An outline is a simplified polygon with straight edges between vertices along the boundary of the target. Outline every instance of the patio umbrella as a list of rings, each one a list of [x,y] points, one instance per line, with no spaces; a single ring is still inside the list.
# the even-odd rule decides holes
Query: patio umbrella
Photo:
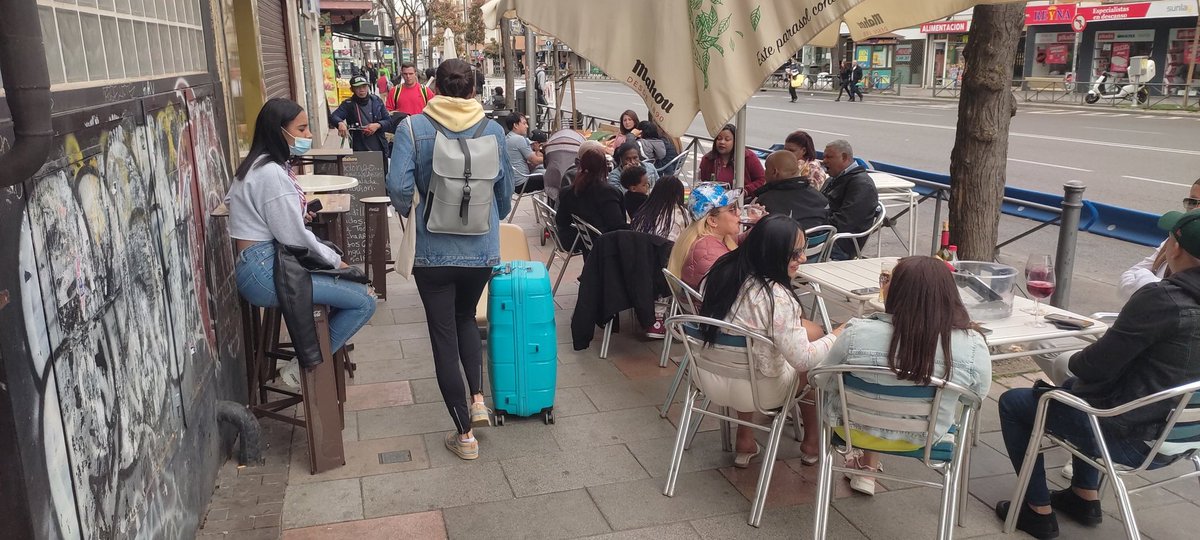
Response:
[[[618,80],[635,90],[648,106],[649,116],[659,122],[670,135],[683,135],[699,111],[703,113],[709,134],[715,134],[759,90],[761,83],[802,46],[862,0],[556,0],[495,0],[484,6],[485,22],[494,28],[499,17],[517,17],[546,34],[553,35]]]
[[[443,55],[442,60],[454,59],[457,58],[455,46],[455,35],[453,31],[447,28],[444,33],[443,38]]]
[[[839,23],[844,22],[849,29],[851,39],[857,42],[871,37],[914,26],[946,17],[981,4],[1002,4],[1026,0],[925,0],[921,1],[903,0],[864,0],[844,13]],[[834,24],[827,27],[811,41],[811,45],[823,47],[835,47],[840,33],[840,24]]]

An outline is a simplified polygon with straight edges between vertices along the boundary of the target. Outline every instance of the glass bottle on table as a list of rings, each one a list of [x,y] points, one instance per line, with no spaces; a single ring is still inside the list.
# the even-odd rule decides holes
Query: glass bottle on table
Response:
[[[936,257],[944,261],[951,262],[950,242],[950,238],[948,221],[943,221],[941,233],[940,246],[936,254]]]
[[[1033,309],[1025,312],[1035,315],[1035,319],[1031,325],[1036,328],[1042,328],[1047,325],[1040,319],[1044,314],[1040,308],[1040,301],[1051,296],[1055,289],[1056,280],[1052,261],[1049,255],[1034,254],[1029,256],[1026,264],[1025,271],[1027,290],[1030,296],[1034,297],[1035,305]]]

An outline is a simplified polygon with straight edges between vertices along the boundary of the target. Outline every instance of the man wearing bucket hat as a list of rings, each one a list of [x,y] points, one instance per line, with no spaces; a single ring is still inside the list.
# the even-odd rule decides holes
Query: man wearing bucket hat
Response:
[[[356,151],[381,151],[387,153],[390,149],[383,134],[394,131],[395,126],[381,98],[370,93],[370,82],[365,76],[355,75],[349,80],[354,96],[345,99],[330,116],[331,121],[337,128],[340,136],[344,138],[350,136],[352,149]]]
[[[1067,363],[1069,378],[1061,385],[1096,408],[1111,408],[1200,378],[1200,322],[1200,211],[1165,213],[1159,221],[1159,227],[1169,233],[1163,248],[1171,275],[1160,282],[1149,284],[1136,291],[1121,311],[1115,323],[1099,340],[1078,352],[1062,354],[1052,362]],[[1037,460],[1018,516],[1017,527],[1037,538],[1058,537],[1057,511],[1084,525],[1097,525],[1103,518],[1099,498],[1099,471],[1084,462],[1075,462],[1071,488],[1049,493],[1041,456]],[[1148,443],[1159,435],[1174,402],[1164,401],[1109,418],[1099,418],[1111,458],[1119,464],[1139,466],[1149,453]],[[998,400],[1004,443],[1015,470],[1019,471],[1030,439],[1041,388],[1010,389]],[[1045,428],[1094,456],[1100,454],[1087,417],[1081,412],[1052,403]],[[1011,501],[1000,501],[995,509],[999,519],[1005,519]],[[1157,458],[1150,469],[1170,463],[1170,458]]]

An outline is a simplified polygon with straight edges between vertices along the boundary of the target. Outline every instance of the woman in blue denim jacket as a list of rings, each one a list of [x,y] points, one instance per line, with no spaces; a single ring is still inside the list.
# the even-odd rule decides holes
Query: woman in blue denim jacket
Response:
[[[887,288],[885,312],[863,319],[852,320],[829,352],[822,365],[886,366],[892,369],[896,376],[862,376],[868,382],[883,385],[928,384],[931,377],[938,377],[970,389],[980,396],[986,396],[991,382],[991,364],[987,343],[970,318],[960,299],[953,277],[943,261],[931,257],[918,256],[902,258],[895,268]],[[907,451],[923,447],[926,442],[926,432],[899,432],[852,425],[855,446],[882,450]],[[823,414],[830,424],[841,425],[836,384],[830,377],[813,382],[824,390]],[[945,436],[956,417],[957,399],[948,392],[940,404],[934,433],[940,438]],[[847,466],[874,471],[881,471],[878,454],[869,451],[847,460]],[[875,479],[868,476],[850,476],[852,489],[870,495],[874,495]]]
[[[499,147],[500,175],[494,179],[494,211],[490,217],[490,231],[482,236],[430,233],[423,219],[418,219],[413,275],[425,310],[439,387],[456,429],[444,439],[448,449],[463,459],[477,459],[478,444],[473,435],[472,426],[489,426],[491,420],[482,395],[482,343],[475,319],[476,306],[494,266],[499,264],[499,218],[510,213],[513,180],[505,146],[503,128],[485,118],[481,104],[473,99],[476,86],[471,66],[463,60],[452,59],[441,63],[436,72],[437,96],[430,100],[422,114],[410,117],[397,129],[387,180],[388,192],[397,211],[404,217],[414,210],[423,217],[431,178],[434,142],[437,132],[430,119],[437,121],[449,131],[467,136],[482,122],[488,122],[483,134],[496,137]],[[411,208],[414,188],[421,194],[419,205]],[[462,387],[464,373],[469,388]],[[471,397],[469,406],[466,398],[468,389]]]

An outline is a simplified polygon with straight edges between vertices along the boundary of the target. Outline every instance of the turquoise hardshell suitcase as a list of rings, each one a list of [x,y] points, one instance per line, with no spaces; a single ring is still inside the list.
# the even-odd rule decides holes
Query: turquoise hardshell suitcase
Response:
[[[513,261],[496,266],[489,287],[488,310],[488,351],[493,407],[497,425],[503,425],[505,415],[531,416],[540,414],[546,424],[554,423],[553,410],[556,384],[557,346],[554,316],[555,307],[548,273],[543,263],[531,261]]]

